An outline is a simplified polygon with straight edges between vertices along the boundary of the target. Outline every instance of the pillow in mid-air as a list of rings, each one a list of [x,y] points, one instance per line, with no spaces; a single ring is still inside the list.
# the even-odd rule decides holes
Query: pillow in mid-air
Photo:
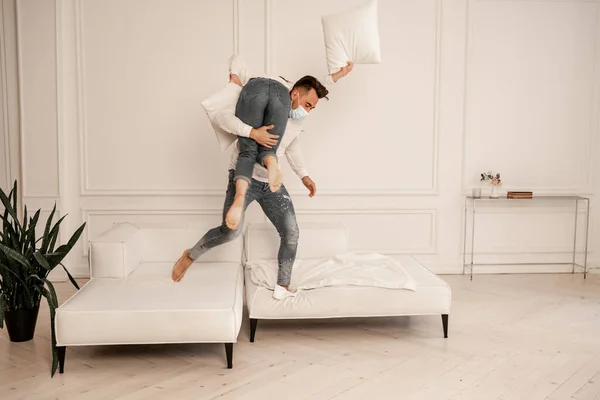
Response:
[[[378,24],[378,0],[370,0],[362,4],[334,14],[323,16],[322,21],[328,69],[330,74],[337,72],[350,61],[356,64],[377,64],[381,62],[380,46]]]
[[[224,112],[228,112],[231,114],[235,114],[235,109],[242,87],[239,86],[233,83],[229,83],[223,88],[206,99],[201,104],[207,115],[219,143],[221,151],[224,151],[237,140],[236,136],[222,129],[218,122],[218,116]]]

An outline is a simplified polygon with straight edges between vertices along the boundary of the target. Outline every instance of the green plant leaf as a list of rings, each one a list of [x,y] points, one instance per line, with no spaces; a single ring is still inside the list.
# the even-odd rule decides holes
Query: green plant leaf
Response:
[[[68,244],[69,252],[79,239],[86,225],[86,223],[83,223],[76,231],[69,240],[67,246]]]
[[[0,292],[0,329],[3,329],[4,313],[5,310],[4,297],[2,292]]]
[[[69,240],[67,244],[59,246],[54,253],[56,255],[48,259],[51,266],[58,265],[71,250],[76,243],[80,237],[85,227],[86,222],[79,227]]]
[[[6,244],[11,246],[13,248],[20,248],[19,238],[14,228],[10,223],[6,222],[4,224],[5,231],[5,235],[7,236]]]
[[[42,285],[36,286],[36,289],[47,299],[50,311],[52,344],[51,345],[52,359],[51,376],[54,376],[58,366],[58,353],[56,347],[55,322],[55,311],[58,306],[57,303],[58,303],[55,291],[53,286],[51,282],[44,278],[44,282],[48,285],[49,291]]]
[[[58,353],[56,345],[55,322],[55,308],[50,308],[51,327],[52,345],[51,343],[52,358],[51,377],[53,377],[58,367]]]
[[[44,278],[44,281],[49,289],[50,293],[53,303],[50,307],[51,321],[52,348],[52,369],[51,376],[54,375],[58,366],[58,356],[56,346],[55,321],[55,311],[58,306],[58,301],[55,289],[52,283],[48,280]]]
[[[39,250],[34,253],[34,255],[35,259],[39,262],[42,267],[47,270],[50,271],[53,269],[48,262],[45,257],[41,254]]]
[[[27,259],[21,254],[13,249],[3,244],[0,244],[0,250],[4,252],[8,257],[18,262],[22,265],[30,269],[31,269],[31,265]]]
[[[16,211],[10,203],[10,199],[6,195],[3,190],[0,189],[0,200],[3,204],[6,210],[10,215],[19,228],[21,230],[21,226],[17,217],[17,215]],[[15,200],[15,204],[16,202],[16,181],[15,183],[15,187],[12,192],[8,195],[10,196],[12,195],[14,190]]]
[[[47,286],[49,290],[52,297],[53,303],[56,308],[58,307],[58,301],[55,289],[53,285],[48,279],[44,278],[42,278],[42,280]]]
[[[53,252],[55,247],[56,242],[58,237],[58,231],[56,231],[56,233],[52,236],[52,232],[51,235],[52,237],[51,238],[49,248],[46,250],[49,252]]]
[[[39,218],[40,217],[41,209],[37,210],[33,217],[30,220],[30,229],[29,227],[28,231],[31,232],[35,233],[35,229],[36,229]]]
[[[31,259],[30,258],[35,250],[35,246],[36,242],[35,237],[35,231],[40,214],[41,210],[38,210],[30,221],[30,227],[24,236],[24,246],[23,253],[27,259]]]
[[[50,231],[48,236],[49,244],[47,243],[43,244],[41,248],[42,252],[46,253],[54,251],[54,247],[56,243],[58,237],[60,224],[66,217],[68,215],[64,215],[66,216],[61,217],[53,227]]]
[[[52,211],[47,220],[43,236],[43,240],[42,243],[41,248],[44,253],[47,252],[49,241],[48,242],[48,237],[50,230],[51,225],[56,209],[56,203],[55,203]]]
[[[80,288],[75,280],[65,266],[61,263],[59,263],[67,274],[70,281],[74,286],[75,287],[79,290]]]
[[[6,271],[10,274],[14,276],[21,284],[26,292],[30,295],[31,295],[28,286],[19,275],[7,266],[3,264],[0,263],[0,269]]]
[[[23,231],[26,231],[27,229],[27,207],[25,204],[24,208],[23,225]]]

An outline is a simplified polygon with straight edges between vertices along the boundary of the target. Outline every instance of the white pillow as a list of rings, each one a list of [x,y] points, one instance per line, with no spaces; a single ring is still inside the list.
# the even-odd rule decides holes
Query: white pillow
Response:
[[[335,14],[323,16],[322,21],[328,68],[330,74],[337,72],[350,61],[356,64],[376,64],[381,63],[379,36],[378,27],[377,0],[370,0],[365,3]]]
[[[217,119],[218,113],[223,111],[235,114],[235,110],[240,93],[242,89],[238,84],[230,83],[223,88],[202,102],[201,104],[205,111],[215,133],[222,152],[224,151],[237,140],[237,136],[222,129],[218,123]]]

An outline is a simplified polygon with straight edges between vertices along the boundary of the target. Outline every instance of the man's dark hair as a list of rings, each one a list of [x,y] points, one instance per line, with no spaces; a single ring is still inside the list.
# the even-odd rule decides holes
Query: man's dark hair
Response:
[[[327,95],[329,93],[325,86],[322,85],[315,77],[307,75],[303,77],[294,84],[292,90],[300,88],[303,88],[310,92],[310,89],[314,89],[319,99],[324,98],[328,99]]]

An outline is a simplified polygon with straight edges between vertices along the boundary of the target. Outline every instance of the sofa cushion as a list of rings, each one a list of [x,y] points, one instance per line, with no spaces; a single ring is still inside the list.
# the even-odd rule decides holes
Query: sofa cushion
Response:
[[[401,257],[402,266],[414,280],[416,285],[415,291],[369,287],[341,286],[321,288],[299,292],[296,297],[278,301],[272,298],[273,291],[254,284],[249,276],[250,271],[246,268],[246,300],[250,318],[265,319],[370,317],[384,316],[429,315],[449,314],[451,302],[451,290],[450,286],[411,257]]]
[[[377,8],[377,0],[370,0],[365,3],[335,14],[323,16],[322,21],[328,69],[330,74],[337,72],[342,67],[346,66],[349,60],[357,64],[376,64],[381,62]]]
[[[235,342],[241,325],[243,285],[242,269],[239,263],[211,263],[193,264],[181,281],[175,284],[170,277],[173,264],[154,263],[141,265],[125,279],[106,278],[92,279],[71,298],[57,310],[56,323],[58,345],[87,345],[144,343]]]
[[[348,250],[347,243],[347,231],[341,224],[335,223],[299,223],[299,241],[296,259],[316,259],[329,257],[344,253]],[[247,231],[245,237],[245,257],[247,261],[269,260],[276,259],[280,242],[279,234],[271,223],[254,223],[248,225]]]
[[[197,243],[208,230],[215,228],[215,225],[203,224],[192,228],[175,228],[159,227],[155,228],[145,227],[140,232],[142,236],[141,241],[141,262],[175,262],[186,248],[190,248]],[[222,262],[241,263],[243,248],[243,239],[239,237],[232,241],[216,247],[205,253],[196,261],[201,263],[212,262]]]
[[[174,263],[181,255],[186,248],[190,248],[198,242],[208,230],[215,228],[215,224],[192,224],[188,227],[175,227],[164,224],[142,224],[118,223],[91,240],[90,247],[90,257],[92,278],[116,278],[125,277],[141,263],[161,262],[166,263]],[[243,240],[239,237],[234,240],[217,247],[203,255],[197,262],[225,262],[240,263],[242,259]]]

